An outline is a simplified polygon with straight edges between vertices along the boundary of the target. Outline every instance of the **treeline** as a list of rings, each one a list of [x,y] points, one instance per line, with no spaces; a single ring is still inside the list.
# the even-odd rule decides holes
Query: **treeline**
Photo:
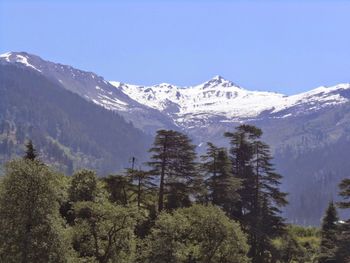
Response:
[[[286,195],[279,188],[281,176],[274,170],[269,148],[261,139],[262,132],[259,128],[248,125],[240,125],[234,132],[224,134],[228,141],[228,150],[208,143],[206,154],[197,158],[195,147],[186,135],[173,130],[161,130],[157,132],[153,145],[149,151],[151,155],[147,170],[135,169],[134,165],[122,174],[98,178],[93,170],[80,170],[69,176],[57,173],[40,161],[31,142],[27,143],[26,155],[21,159],[11,161],[5,165],[5,176],[1,179],[0,190],[0,262],[67,262],[190,263],[299,262],[328,262],[337,256],[337,262],[347,262],[349,236],[345,223],[340,226],[336,216],[331,221],[327,215],[324,220],[333,222],[329,228],[325,222],[321,234],[315,229],[307,229],[286,225],[280,209],[287,204]],[[342,187],[344,197],[350,196],[346,181]],[[349,203],[342,203],[345,208]]]

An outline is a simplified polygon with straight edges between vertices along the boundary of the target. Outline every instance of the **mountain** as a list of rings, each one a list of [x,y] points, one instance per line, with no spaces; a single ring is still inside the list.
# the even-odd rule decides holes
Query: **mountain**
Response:
[[[0,60],[3,63],[10,63],[24,66],[29,69],[42,75],[49,79],[54,83],[72,92],[77,94],[86,99],[107,109],[117,111],[122,116],[133,123],[135,127],[140,128],[151,135],[154,131],[164,127],[174,127],[172,120],[162,114],[158,111],[143,105],[132,99],[126,94],[112,85],[101,77],[92,72],[83,71],[69,66],[44,60],[37,56],[23,52],[11,52],[0,55]]]
[[[123,118],[148,135],[138,134],[141,142],[149,135],[153,136],[156,130],[162,128],[180,130],[190,135],[198,146],[199,154],[205,150],[206,142],[211,141],[220,146],[227,146],[228,142],[223,136],[224,132],[233,130],[235,126],[244,123],[255,124],[264,130],[264,140],[271,145],[277,169],[284,177],[282,188],[289,193],[290,204],[284,212],[289,221],[296,223],[318,225],[328,202],[337,197],[337,186],[341,179],[348,176],[347,172],[350,168],[348,160],[350,145],[350,84],[341,84],[330,87],[320,87],[310,91],[290,96],[272,92],[247,90],[220,76],[216,76],[210,80],[192,87],[181,87],[165,83],[152,86],[141,86],[112,81],[108,82],[94,73],[47,61],[25,52],[13,52],[0,55],[0,64],[15,66],[48,81],[58,89],[78,95],[89,105],[103,112],[116,113],[122,117],[115,120],[111,118],[108,123],[99,122],[96,118],[89,118],[91,125],[100,127],[106,134],[114,122],[125,124]],[[96,133],[92,136],[102,152],[106,151],[111,159],[111,149],[105,145],[105,135]],[[135,149],[129,150],[137,144],[132,135],[124,146],[129,156]],[[121,130],[115,141],[125,140]],[[99,164],[110,169],[111,161],[109,165]],[[126,163],[126,156],[122,156],[123,162]],[[83,129],[78,132],[84,135]],[[153,139],[148,138],[149,144]],[[90,156],[90,162],[94,159]]]
[[[244,120],[255,120],[261,118],[284,118],[292,115],[295,116],[316,111],[329,106],[342,104],[348,101],[350,96],[350,84],[341,84],[330,88],[322,87],[303,93],[291,96],[287,96],[282,94],[272,92],[252,91],[244,89],[220,76],[215,76],[214,78],[202,84],[191,87],[179,87],[165,83],[149,87],[137,86],[111,81],[110,83],[136,101],[157,110],[170,116],[179,127],[188,128],[194,125],[209,125],[213,122],[232,122]]]
[[[68,173],[80,168],[90,168],[95,169],[101,174],[115,172],[130,166],[129,161],[130,157],[136,156],[140,162],[144,161],[152,138],[137,129],[129,122],[114,112],[105,109],[64,88],[59,84],[28,63],[10,63],[3,60],[0,64],[0,159],[2,163],[12,158],[23,155],[25,141],[29,138],[33,140],[35,145],[40,151],[40,158],[54,165]]]
[[[207,141],[211,141],[221,146],[227,146],[227,141],[223,136],[224,132],[233,130],[235,126],[244,123],[250,123],[262,128],[264,132],[264,140],[271,145],[275,159],[277,169],[284,177],[282,188],[289,193],[289,199],[290,203],[285,210],[285,214],[289,221],[299,224],[310,225],[318,225],[328,202],[337,199],[338,185],[350,169],[348,158],[350,150],[350,83],[339,84],[331,87],[320,87],[310,91],[290,96],[272,92],[254,91],[247,90],[220,76],[216,76],[203,84],[191,87],[179,87],[169,84],[163,84],[147,87],[124,84],[111,81],[111,83],[130,97],[139,102],[170,116],[178,127],[192,136],[199,147],[199,151],[203,153]]]

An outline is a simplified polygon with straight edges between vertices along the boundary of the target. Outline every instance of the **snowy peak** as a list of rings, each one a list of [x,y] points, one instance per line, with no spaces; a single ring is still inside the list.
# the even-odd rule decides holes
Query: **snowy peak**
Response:
[[[295,117],[301,114],[307,114],[328,107],[347,103],[350,99],[350,84],[346,83],[330,87],[321,87],[302,93],[290,96],[273,92],[247,90],[241,87],[219,75],[203,83],[187,87],[181,87],[166,83],[162,83],[152,86],[133,85],[115,81],[108,82],[101,77],[94,73],[76,69],[70,66],[44,60],[37,56],[22,52],[11,52],[0,55],[0,63],[12,63],[44,75],[51,80],[55,81],[65,88],[105,108],[116,111],[142,129],[152,130],[169,127],[173,125],[183,128],[205,126],[222,122],[233,122],[245,120],[254,120],[258,119]]]
[[[34,66],[32,61],[34,57],[36,59],[40,59],[39,57],[32,55],[29,54],[25,52],[8,52],[0,55],[0,59],[2,59],[6,61],[6,62],[19,63],[20,63],[35,70],[39,72],[41,72],[41,70]]]
[[[221,76],[220,75],[216,75],[210,80],[200,85],[202,89],[214,88],[218,86],[226,87],[230,87],[235,86],[238,88],[239,88],[239,86],[234,84],[233,82],[225,79]]]
[[[70,66],[51,62],[34,55],[24,52],[9,52],[4,54],[0,55],[0,61],[7,63],[12,63],[27,67],[31,70],[38,72],[53,81],[57,83],[66,89],[78,94],[84,98],[111,110],[126,110],[129,104],[138,104],[122,92],[117,90],[108,82],[101,77],[94,73],[77,69]]]
[[[116,112],[127,120],[131,122],[138,128],[144,131],[153,133],[156,130],[164,128],[175,128],[174,121],[160,112],[129,97],[125,91],[136,87],[119,82],[115,82],[114,86],[103,78],[95,73],[74,68],[72,66],[51,62],[34,55],[23,52],[13,52],[0,55],[0,65],[12,64],[32,71],[42,75],[51,81],[72,92],[77,94],[85,99],[105,108]]]
[[[209,106],[214,107],[217,102],[235,97],[242,93],[246,94],[246,91],[233,83],[233,82],[227,80],[220,76],[216,76],[208,81],[198,85],[190,87],[181,87],[166,83],[163,83],[152,86],[138,86],[112,81],[110,83],[120,90],[126,93],[130,97],[142,104],[165,113],[174,113],[185,114],[190,112],[188,111],[201,111],[203,107]]]
[[[220,76],[216,76],[208,81],[198,85],[184,88],[165,83],[152,86],[140,86],[125,84],[121,85],[117,82],[111,82],[111,84],[120,89],[130,97],[140,103],[157,110],[173,118],[175,123],[180,126],[195,125],[194,123],[201,124],[209,123],[218,118],[223,122],[227,122],[248,119],[256,119],[264,115],[268,114],[268,118],[283,118],[311,112],[334,105],[346,103],[350,100],[350,84],[341,84],[331,87],[320,87],[310,91],[291,96],[286,95],[273,92],[255,91],[250,91],[242,88],[232,82]]]

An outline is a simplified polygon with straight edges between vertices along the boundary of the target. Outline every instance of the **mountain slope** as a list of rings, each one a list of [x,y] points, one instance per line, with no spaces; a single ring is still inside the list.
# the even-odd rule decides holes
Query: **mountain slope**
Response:
[[[130,97],[171,117],[178,126],[191,135],[199,147],[200,152],[204,151],[207,140],[222,146],[228,146],[228,141],[222,135],[227,131],[231,131],[242,122],[256,125],[262,128],[264,132],[264,139],[272,146],[277,170],[284,176],[282,188],[289,193],[289,203],[284,212],[289,221],[299,224],[310,225],[319,225],[325,209],[329,201],[337,199],[338,185],[343,178],[348,176],[347,172],[350,168],[348,157],[350,146],[350,84],[341,84],[330,87],[320,87],[310,91],[291,96],[270,92],[248,91],[218,76],[198,86],[183,88],[167,84],[162,84],[150,87],[143,87],[115,82],[110,82]]]
[[[135,128],[118,115],[92,103],[65,89],[50,79],[45,77],[38,71],[29,66],[19,64],[1,63],[0,68],[0,157],[2,162],[19,155],[23,155],[23,145],[27,137],[31,138],[39,149],[41,158],[50,162],[71,173],[73,169],[84,167],[97,169],[101,174],[119,170],[128,166],[129,157],[135,156],[141,160],[145,157],[150,138]]]
[[[221,122],[258,119],[263,115],[273,118],[282,117],[287,117],[290,115],[303,114],[321,109],[328,106],[342,104],[349,101],[350,96],[350,84],[340,84],[331,88],[322,87],[303,93],[291,96],[287,96],[282,94],[271,92],[251,91],[244,89],[225,79],[220,76],[217,76],[212,79],[202,84],[196,86],[183,88],[164,83],[159,85],[149,87],[137,86],[110,81],[115,87],[137,101],[145,105],[171,116],[174,121],[178,126],[187,128],[197,124],[209,124],[214,120],[219,118]]]
[[[132,99],[126,94],[113,86],[101,77],[94,73],[80,70],[69,66],[44,60],[37,56],[23,52],[11,52],[0,55],[0,62],[21,65],[26,67],[26,68],[44,76],[56,84],[70,91],[79,95],[87,100],[111,110],[116,111],[127,120],[132,122],[138,128],[140,128],[144,131],[151,134],[160,128],[169,127],[176,128],[172,120],[167,116],[147,106],[143,105]]]
[[[341,84],[330,87],[322,87],[306,92],[290,96],[271,92],[249,91],[219,76],[199,85],[191,87],[179,87],[165,83],[153,86],[139,86],[116,82],[109,83],[94,73],[82,71],[71,67],[46,61],[36,56],[21,52],[13,52],[0,56],[0,64],[15,66],[38,76],[37,83],[48,82],[58,90],[75,93],[93,108],[107,114],[103,108],[109,109],[119,114],[139,128],[153,136],[156,130],[162,128],[180,130],[190,135],[197,145],[199,154],[204,151],[206,142],[210,141],[220,146],[228,146],[228,142],[223,135],[225,131],[232,131],[234,127],[242,123],[250,123],[261,127],[264,132],[264,139],[272,148],[277,169],[284,177],[282,188],[289,193],[290,203],[285,212],[288,220],[296,223],[318,225],[321,217],[330,199],[336,199],[338,182],[348,175],[349,166],[348,158],[350,146],[350,84]],[[65,110],[52,99],[52,103],[57,106],[56,110],[51,109],[53,118],[49,120],[35,115],[37,129],[43,126],[45,130],[30,134],[30,120],[23,108],[20,112],[26,119],[24,133],[35,137],[39,141],[45,139],[40,148],[49,148],[47,141],[59,142],[59,149],[68,155],[73,162],[82,166],[87,165],[108,171],[122,163],[127,163],[127,156],[136,152],[135,145],[140,145],[138,155],[142,155],[141,147],[146,152],[143,139],[134,141],[137,136],[127,134],[129,129],[116,130],[115,121],[123,127],[126,123],[117,118],[109,117],[109,122],[103,117],[94,114],[77,127],[64,126],[66,122],[58,122],[66,128],[59,133],[52,123],[54,119],[61,118],[53,113]],[[14,109],[2,108],[0,112],[12,121],[0,125],[0,141],[9,136],[24,137],[12,127],[14,122],[16,127],[21,127],[20,119],[21,115]],[[77,147],[76,139],[71,139],[68,143],[60,138],[66,134],[83,134],[81,139],[84,143]],[[105,129],[86,134],[85,127],[89,124]],[[28,103],[20,95],[23,91],[19,90],[17,99],[12,103]],[[106,145],[106,141],[120,142],[122,140],[123,149],[116,145]],[[18,82],[17,75],[13,73],[8,79],[9,83]],[[109,129],[119,134],[112,139]],[[5,152],[8,146],[0,145],[0,151]],[[90,145],[88,149],[80,150],[81,145]],[[27,105],[25,109],[32,107],[37,110],[38,105]],[[64,111],[68,117],[74,113]],[[37,99],[27,94],[33,102]],[[148,142],[152,142],[151,136],[147,138]],[[146,138],[141,133],[138,138]],[[44,99],[39,103],[46,105]],[[25,87],[27,82],[20,84]],[[13,152],[10,147],[8,154]],[[18,154],[20,148],[15,148]],[[75,122],[81,121],[76,117]]]

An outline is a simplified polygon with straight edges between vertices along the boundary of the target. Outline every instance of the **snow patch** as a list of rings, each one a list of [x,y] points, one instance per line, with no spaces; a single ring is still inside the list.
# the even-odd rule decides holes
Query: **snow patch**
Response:
[[[24,56],[17,54],[16,57],[16,62],[18,62],[24,64],[24,65],[33,69],[39,72],[43,72],[28,62],[28,58]]]
[[[12,53],[11,52],[7,52],[7,53],[2,54],[1,53],[0,58],[6,58],[4,59],[8,62],[10,62],[9,56],[10,57]]]
[[[176,123],[185,123],[203,120],[203,125],[212,118],[217,117],[224,118],[219,122],[227,122],[238,121],[241,119],[256,118],[261,114],[265,112],[276,113],[296,107],[303,106],[303,109],[313,111],[327,106],[345,103],[349,101],[347,98],[341,96],[338,91],[348,89],[350,89],[350,84],[340,84],[333,87],[320,87],[310,91],[295,95],[289,96],[274,92],[250,91],[240,87],[229,81],[219,76],[215,76],[214,78],[202,84],[186,88],[164,83],[153,86],[141,86],[126,84],[114,81],[109,81],[112,85],[119,89],[134,100],[142,104],[157,110],[173,117]],[[283,118],[291,117],[292,113],[286,113]]]

